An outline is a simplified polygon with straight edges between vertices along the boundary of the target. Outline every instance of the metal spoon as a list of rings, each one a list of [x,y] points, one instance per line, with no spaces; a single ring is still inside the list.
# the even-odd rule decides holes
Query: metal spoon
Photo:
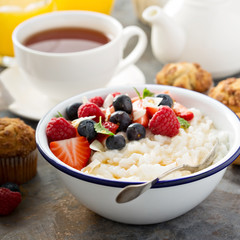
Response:
[[[116,201],[118,203],[125,203],[135,199],[138,197],[153,186],[157,181],[171,173],[178,170],[187,170],[191,172],[192,173],[197,172],[211,165],[214,159],[216,152],[216,148],[218,144],[218,140],[217,139],[216,143],[211,150],[202,163],[196,166],[192,166],[184,164],[173,168],[167,171],[151,181],[148,181],[144,183],[135,185],[130,185],[122,189],[118,195],[117,194]]]

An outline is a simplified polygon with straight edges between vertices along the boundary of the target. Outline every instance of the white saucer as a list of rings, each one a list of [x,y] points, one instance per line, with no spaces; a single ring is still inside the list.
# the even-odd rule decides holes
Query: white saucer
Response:
[[[15,101],[8,106],[8,110],[15,114],[29,119],[38,121],[57,103],[51,100],[36,89],[26,80],[22,76],[18,67],[17,66],[11,67],[3,71],[0,75],[0,79],[5,87],[9,92]],[[111,86],[131,84],[136,85],[145,83],[145,77],[139,68],[134,65],[131,65],[113,78],[107,85],[107,87]]]

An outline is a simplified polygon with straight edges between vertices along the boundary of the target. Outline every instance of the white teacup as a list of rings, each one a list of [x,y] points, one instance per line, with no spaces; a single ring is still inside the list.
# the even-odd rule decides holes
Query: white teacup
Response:
[[[124,28],[117,20],[110,16],[100,13],[84,11],[59,11],[41,15],[27,20],[16,27],[12,35],[15,57],[18,65],[26,78],[32,82],[35,87],[50,98],[60,101],[64,99],[88,90],[103,87],[107,84],[114,75],[135,62],[142,56],[147,44],[147,38],[145,34],[139,27],[131,26]],[[88,50],[64,53],[56,53],[39,51],[31,49],[23,44],[28,37],[37,33],[45,30],[66,27],[74,27],[98,30],[111,36],[111,41],[99,47]],[[133,50],[123,60],[123,52],[129,40],[132,36],[137,36],[138,40]]]

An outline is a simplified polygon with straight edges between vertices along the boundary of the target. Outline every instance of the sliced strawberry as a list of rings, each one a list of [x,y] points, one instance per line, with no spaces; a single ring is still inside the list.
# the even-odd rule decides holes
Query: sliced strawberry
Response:
[[[104,127],[110,131],[115,134],[119,126],[119,125],[116,124],[111,122],[104,122],[102,123],[103,127]],[[108,139],[109,135],[98,133],[97,137],[96,139],[101,142],[103,142],[107,137]]]
[[[116,92],[112,93],[112,96],[115,97],[118,95],[122,95],[121,94],[120,92]]]
[[[149,118],[153,118],[151,117],[158,111],[159,107],[146,107],[146,110]]]
[[[194,114],[186,108],[186,107],[179,103],[178,102],[174,102],[174,104],[173,109],[176,115],[177,116],[182,118],[188,121],[192,120],[194,116]]]
[[[135,123],[139,123],[143,125],[145,127],[149,126],[148,125],[149,119],[148,114],[144,106],[143,105],[143,100],[138,98],[139,99],[132,99],[133,113],[133,122]],[[139,117],[137,116],[140,115]]]
[[[148,127],[149,119],[148,115],[146,114],[143,115],[143,116],[133,121],[134,123],[138,123],[142,125],[146,128]]]
[[[53,154],[62,161],[68,165],[78,170],[80,170],[87,165],[87,163],[91,153],[91,149],[90,149],[88,140],[84,137],[74,137],[76,138],[72,138],[53,142],[50,143],[50,148]]]
[[[132,103],[133,103],[137,101],[141,100],[138,96],[136,97],[131,98]]]
[[[105,121],[108,121],[110,117],[111,114],[115,111],[113,106],[111,106],[107,108],[103,108],[102,111],[105,116]]]

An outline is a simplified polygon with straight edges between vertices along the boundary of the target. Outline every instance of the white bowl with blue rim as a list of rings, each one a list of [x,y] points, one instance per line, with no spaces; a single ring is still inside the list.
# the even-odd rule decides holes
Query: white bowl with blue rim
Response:
[[[119,192],[127,185],[140,183],[115,180],[110,180],[89,175],[81,172],[67,165],[54,156],[49,147],[45,131],[47,125],[51,118],[55,116],[57,112],[64,113],[66,108],[69,104],[77,102],[84,97],[90,98],[96,96],[101,96],[105,97],[109,93],[118,92],[127,93],[131,96],[136,96],[135,90],[131,86],[126,87],[120,86],[95,90],[80,94],[64,101],[60,103],[50,110],[40,121],[36,130],[36,140],[38,149],[42,155],[57,171],[60,177],[68,189],[79,201],[82,205],[96,213],[106,218],[119,222],[131,224],[150,224],[162,222],[175,218],[187,212],[195,207],[208,197],[215,188],[222,178],[228,166],[237,158],[240,153],[240,120],[231,110],[221,103],[203,94],[185,89],[167,86],[155,85],[139,85],[137,87],[140,92],[146,87],[151,91],[160,92],[168,89],[177,101],[188,107],[194,107],[198,109],[205,115],[212,119],[217,128],[228,131],[230,137],[229,150],[226,156],[211,166],[197,173],[179,178],[170,180],[158,181],[152,188],[136,199],[127,203],[122,204],[116,203],[115,199]]]

